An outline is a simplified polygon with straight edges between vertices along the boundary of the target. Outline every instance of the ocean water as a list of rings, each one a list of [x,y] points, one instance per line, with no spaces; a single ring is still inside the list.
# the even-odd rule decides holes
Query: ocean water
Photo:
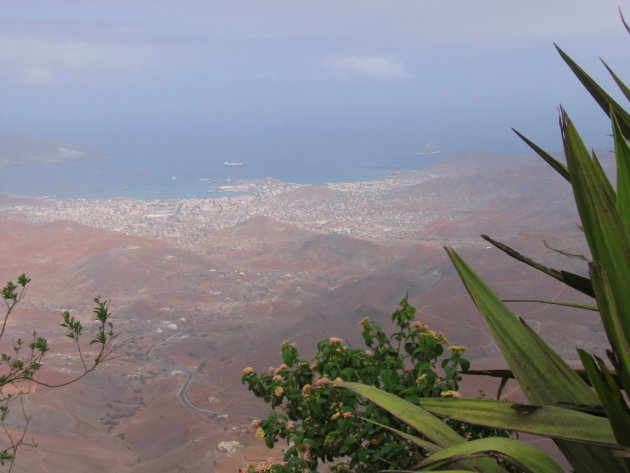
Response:
[[[70,162],[33,164],[0,170],[0,193],[38,197],[49,196],[60,198],[85,198],[89,199],[123,197],[138,199],[172,199],[218,197],[225,194],[215,189],[219,186],[233,185],[243,180],[255,180],[270,177],[302,184],[320,184],[330,182],[354,182],[381,179],[391,171],[421,169],[437,161],[440,155],[408,155],[378,159],[329,160],[329,162],[307,163],[288,160],[275,162],[271,160],[245,161],[243,166],[225,166],[222,159],[187,159],[183,157],[150,160],[141,158],[111,157]]]

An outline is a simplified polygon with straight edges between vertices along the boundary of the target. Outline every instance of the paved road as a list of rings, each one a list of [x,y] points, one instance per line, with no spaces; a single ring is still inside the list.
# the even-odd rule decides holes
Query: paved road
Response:
[[[182,369],[172,365],[166,365],[168,368],[182,372],[186,374],[186,378],[178,392],[178,397],[181,403],[188,409],[194,412],[215,415],[219,415],[223,413],[217,411],[202,409],[196,406],[189,401],[186,395],[186,391],[195,374],[188,370]],[[179,331],[165,339],[151,348],[148,353],[148,358],[150,362],[157,362],[156,350],[163,345],[176,338],[190,331],[202,322],[197,322],[189,327]],[[214,313],[213,315],[217,315],[236,303],[232,302]]]

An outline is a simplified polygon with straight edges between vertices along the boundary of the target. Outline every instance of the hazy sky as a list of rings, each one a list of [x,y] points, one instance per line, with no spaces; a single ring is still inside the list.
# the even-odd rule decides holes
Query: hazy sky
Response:
[[[174,0],[76,0],[0,0],[0,133],[10,132],[93,146],[110,153],[136,155],[215,154],[231,159],[310,159],[335,160],[350,156],[414,153],[430,141],[446,153],[466,149],[525,152],[526,148],[508,130],[512,125],[550,149],[559,149],[556,107],[562,102],[593,147],[605,146],[607,129],[602,116],[552,48],[555,41],[612,90],[613,86],[598,61],[600,55],[623,76],[630,80],[629,39],[619,20],[618,0],[357,0],[221,0],[210,1]]]

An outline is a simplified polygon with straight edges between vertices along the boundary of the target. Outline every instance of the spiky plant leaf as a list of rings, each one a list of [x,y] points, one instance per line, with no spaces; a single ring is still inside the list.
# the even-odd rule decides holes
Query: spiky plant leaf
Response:
[[[552,156],[514,128],[512,128],[513,132],[518,136],[534,151],[565,179],[570,182],[570,178],[568,169],[566,165],[561,162],[557,160]]]
[[[483,399],[424,398],[419,401],[421,406],[433,414],[451,419],[489,427],[505,429],[562,439],[614,447],[617,443],[609,422],[604,418],[564,408],[551,406],[536,406],[516,404],[512,402]]]
[[[338,382],[336,386],[349,389],[370,400],[418,431],[422,435],[432,443],[443,449],[453,445],[468,443],[465,439],[439,419],[424,409],[392,394],[371,386],[350,382]],[[480,458],[466,464],[467,469],[469,464],[477,471],[491,473],[506,473],[505,469],[490,459]]]
[[[613,134],[615,149],[617,172],[617,209],[624,225],[627,233],[630,234],[630,147],[622,135],[618,120],[614,111],[611,111],[611,120],[613,128]]]
[[[545,452],[539,448],[521,441],[505,438],[493,437],[470,441],[447,448],[425,459],[420,465],[420,471],[428,471],[447,464],[466,458],[470,458],[478,455],[491,456],[506,460],[525,472],[532,473],[563,473],[562,468]]]
[[[584,303],[566,302],[557,301],[549,300],[537,300],[515,299],[503,299],[503,302],[510,303],[529,302],[542,303],[546,304],[562,306],[566,307],[577,308],[598,312],[598,307],[593,304]]]
[[[539,337],[525,326],[461,258],[453,249],[446,248],[447,253],[475,304],[485,319],[496,341],[519,383],[530,401],[536,404],[553,404],[564,401],[595,404],[598,400],[589,388],[574,371],[550,347],[542,348],[538,341]]]
[[[627,99],[630,101],[630,88],[628,88],[625,84],[614,72],[608,65],[605,61],[602,60],[603,65],[604,65],[615,81],[618,86],[621,90]]]
[[[619,11],[622,22],[627,32],[630,33],[630,27],[626,21],[621,10],[621,8],[619,8]]]
[[[601,359],[592,356],[582,350],[578,350],[580,358],[592,383],[596,390],[606,412],[618,443],[625,446],[630,446],[630,411],[621,391],[612,377],[608,369]]]
[[[505,379],[507,380],[515,378],[511,370],[507,369],[491,369],[489,370],[466,370],[461,372],[462,374],[469,375],[485,376]],[[581,405],[573,403],[561,403],[561,406],[589,413],[593,413],[599,415],[603,415],[602,409],[596,407],[590,408],[585,405]],[[584,381],[590,385],[590,381],[584,369],[575,369],[576,374]],[[617,372],[612,372],[611,374],[615,380],[620,389],[622,389]]]
[[[479,310],[484,317],[496,341],[511,369],[530,402],[540,405],[558,405],[564,403],[590,405],[598,405],[598,398],[585,382],[534,332],[528,326],[518,319],[459,256],[453,249],[446,249],[468,292]],[[580,445],[566,440],[554,440],[578,473],[603,471],[627,473],[629,470],[605,448],[591,445]]]
[[[623,317],[628,315],[620,313],[608,276],[603,267],[595,261],[589,265],[597,297],[600,302],[600,313],[603,324],[610,343],[610,350],[609,350],[611,361],[617,370],[619,381],[617,384],[617,390],[620,384],[626,392],[630,392],[630,344],[628,339],[624,336]]]
[[[605,311],[601,312],[609,340],[616,338],[630,340],[630,292],[627,285],[630,280],[630,242],[617,208],[617,199],[611,186],[597,159],[589,154],[573,124],[566,113],[562,111],[561,122],[564,147],[568,165],[571,173],[573,192],[585,235],[594,260],[606,275],[608,289],[616,307],[616,320],[614,324],[622,331],[618,335],[611,332],[612,322]],[[598,305],[601,310],[602,302],[598,298]]]
[[[571,69],[580,81],[608,116],[611,108],[612,108],[619,118],[620,126],[625,137],[630,139],[630,115],[603,89],[579,66],[557,45],[554,45],[563,59]],[[571,172],[569,167],[569,174]]]
[[[487,235],[482,234],[481,237],[496,247],[510,256],[558,280],[583,293],[591,297],[594,295],[591,282],[588,278],[562,270],[557,270],[543,265],[525,256],[508,246],[498,241],[493,239]]]
[[[428,452],[432,454],[437,452],[441,450],[439,446],[433,443],[410,434],[381,423],[368,418],[360,417],[365,421],[379,426],[392,432],[410,442],[422,448]]]

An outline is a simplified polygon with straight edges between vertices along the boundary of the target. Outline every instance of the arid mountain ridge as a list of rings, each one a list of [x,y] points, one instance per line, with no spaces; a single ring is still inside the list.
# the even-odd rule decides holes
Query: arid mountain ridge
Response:
[[[452,343],[467,345],[474,367],[500,366],[499,353],[440,247],[454,246],[502,297],[581,300],[578,294],[493,250],[477,234],[489,233],[552,266],[584,272],[582,261],[566,257],[548,247],[574,253],[584,252],[568,184],[535,157],[462,153],[422,171],[396,174],[379,182],[302,186],[283,183],[251,184],[251,195],[206,201],[138,202],[125,199],[80,202],[5,198],[0,203],[2,238],[0,276],[9,281],[25,271],[33,280],[27,299],[9,326],[15,333],[28,335],[34,328],[49,335],[53,349],[69,355],[51,358],[45,375],[51,379],[65,379],[80,368],[59,328],[57,311],[68,308],[87,320],[91,300],[97,294],[110,301],[120,339],[126,342],[120,357],[86,379],[61,391],[40,389],[28,397],[27,408],[36,415],[31,425],[40,448],[22,453],[18,471],[66,471],[71,451],[74,472],[231,471],[246,462],[269,456],[252,434],[248,417],[262,415],[262,407],[239,383],[241,368],[249,364],[260,370],[279,363],[278,346],[285,339],[295,340],[307,355],[321,337],[336,336],[359,343],[358,320],[367,315],[386,324],[389,316],[406,292],[418,310],[418,319],[447,334]],[[575,360],[575,345],[597,348],[603,338],[584,312],[523,302],[512,307],[568,359]],[[188,372],[192,378],[185,395],[197,407],[224,413],[219,417],[191,411],[177,397]],[[241,446],[229,454],[218,450],[219,441],[238,441]],[[468,387],[474,395],[481,381],[471,380]]]

